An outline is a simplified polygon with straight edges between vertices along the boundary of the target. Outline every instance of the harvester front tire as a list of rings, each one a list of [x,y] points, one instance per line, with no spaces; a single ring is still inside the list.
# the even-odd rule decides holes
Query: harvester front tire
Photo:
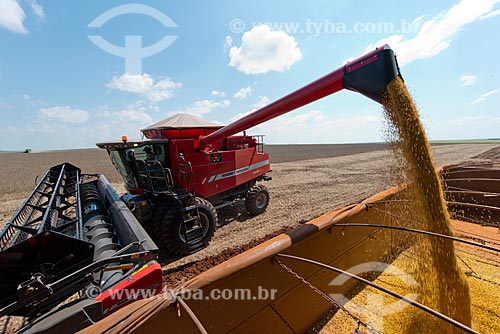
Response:
[[[166,214],[170,207],[164,203],[159,205],[154,212],[152,221],[151,222],[146,229],[149,235],[159,247],[162,243],[162,229],[164,218]]]
[[[190,252],[186,243],[185,242],[183,233],[181,228],[182,224],[181,215],[178,209],[172,208],[166,212],[162,224],[162,233],[161,238],[163,246],[173,253],[181,256],[189,254]],[[198,208],[199,214],[203,228],[203,242],[206,246],[210,241],[215,231],[217,220],[217,214],[215,209],[211,203],[204,199],[200,198],[196,198],[195,201]]]
[[[249,190],[246,197],[245,202],[245,206],[247,211],[252,215],[258,215],[263,213],[267,208],[269,203],[270,197],[268,189],[262,185],[256,185]]]

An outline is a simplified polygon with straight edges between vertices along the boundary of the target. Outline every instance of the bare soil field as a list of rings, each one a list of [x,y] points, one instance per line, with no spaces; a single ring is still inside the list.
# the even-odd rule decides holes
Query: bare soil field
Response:
[[[225,249],[238,247],[257,239],[261,239],[283,228],[290,228],[320,215],[329,210],[359,201],[394,184],[390,174],[390,165],[392,154],[384,144],[347,144],[345,145],[268,145],[267,149],[273,161],[272,181],[265,183],[271,194],[271,201],[268,210],[260,216],[252,217],[245,213],[243,205],[230,206],[219,211],[220,225],[210,246],[201,252],[176,261],[167,256],[163,259],[168,269],[207,257],[216,255]],[[18,153],[0,155],[0,227],[7,222],[34,186],[36,176],[41,175],[51,166],[64,162],[70,162],[81,168],[83,172],[104,174],[119,193],[124,191],[121,180],[104,150],[90,149],[26,154]],[[455,163],[480,155],[484,159],[497,156],[499,150],[488,151],[498,146],[494,144],[457,144],[433,146],[436,164]],[[319,156],[323,158],[310,159]]]
[[[120,177],[111,163],[106,151],[98,148],[92,149],[54,151],[26,154],[22,153],[0,154],[0,174],[2,178],[0,185],[1,194],[24,192],[28,193],[35,185],[35,179],[38,175],[42,175],[49,168],[60,163],[69,162],[81,168],[83,173],[95,173],[104,174],[110,182],[121,182]],[[297,145],[266,145],[265,149],[270,155],[272,163],[277,163],[322,158],[350,155],[387,149],[387,145],[382,143],[366,144],[327,144]]]
[[[252,217],[245,213],[244,205],[236,205],[219,210],[220,224],[209,247],[199,252],[181,259],[161,258],[168,273],[182,265],[183,270],[191,264],[207,269],[199,261],[208,257],[211,265],[217,259],[222,260],[220,255],[223,250],[231,249],[231,253],[257,239],[263,241],[274,235],[276,231],[293,228],[330,210],[361,201],[369,196],[397,184],[391,174],[392,152],[385,150],[344,156],[273,164],[272,181],[266,183],[271,195],[270,205],[264,214]],[[488,154],[495,155],[500,149],[497,145],[458,144],[433,146],[434,158],[437,165],[457,163],[466,160],[475,160],[478,155],[482,154],[482,160],[487,160]],[[185,281],[198,270],[189,270],[190,274],[182,276]]]
[[[264,214],[252,217],[245,213],[244,205],[237,204],[218,211],[220,224],[209,247],[197,253],[181,259],[171,257],[163,251],[160,260],[164,266],[165,282],[170,287],[177,285],[218,264],[274,236],[335,208],[358,202],[371,195],[396,184],[391,174],[392,153],[382,144],[356,144],[354,145],[298,145],[266,146],[273,162],[271,175],[274,179],[266,183],[271,195],[270,205]],[[0,229],[7,222],[34,186],[36,176],[41,175],[51,166],[64,162],[73,163],[87,173],[103,173],[119,193],[124,191],[121,180],[112,165],[105,151],[94,149],[25,154],[0,154]],[[500,158],[500,146],[493,144],[455,144],[432,146],[436,165],[456,163],[466,160],[487,160]],[[16,319],[3,329],[8,331],[19,326],[20,319]]]
[[[0,154],[0,172],[1,178],[0,185],[1,195],[24,192],[27,194],[32,190],[35,185],[35,178],[42,175],[51,167],[60,163],[69,162],[81,168],[83,173],[98,173],[106,175],[110,182],[119,182],[121,179],[110,161],[106,151],[98,149],[86,149],[82,150],[74,150],[56,151],[26,154],[22,153]]]
[[[95,173],[104,174],[119,193],[124,192],[121,178],[111,163],[106,151],[98,148],[90,149],[54,151],[26,154],[22,153],[0,154],[0,227],[9,220],[12,215],[36,184],[36,178],[43,175],[49,168],[60,163],[69,162],[81,168],[83,173]],[[350,155],[360,153],[377,151],[386,149],[386,144],[336,144],[334,145],[266,145],[266,150],[270,154],[273,165],[281,162]]]
[[[337,157],[362,153],[384,150],[388,148],[387,144],[383,143],[366,143],[362,144],[315,144],[293,145],[266,145],[265,149],[269,154],[272,163],[276,163],[324,158],[333,157]]]

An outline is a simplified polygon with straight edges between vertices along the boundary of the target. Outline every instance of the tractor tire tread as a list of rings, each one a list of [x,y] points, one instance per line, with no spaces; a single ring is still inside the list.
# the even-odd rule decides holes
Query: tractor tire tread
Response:
[[[268,189],[263,185],[254,185],[248,192],[246,196],[245,203],[245,207],[248,212],[252,215],[257,215],[262,214],[266,210],[269,203],[270,197]],[[260,193],[264,193],[266,197],[266,202],[263,208],[258,208],[256,202],[257,198]]]
[[[173,207],[166,211],[161,226],[161,237],[162,245],[170,252],[176,255],[181,256],[189,254],[189,250],[186,244],[179,238],[179,229],[182,222],[180,218],[180,209]],[[203,237],[203,243],[208,244],[214,234],[217,221],[217,212],[211,203],[205,199],[196,197],[194,201],[198,207],[198,211],[204,211],[209,220],[209,227],[206,234]]]

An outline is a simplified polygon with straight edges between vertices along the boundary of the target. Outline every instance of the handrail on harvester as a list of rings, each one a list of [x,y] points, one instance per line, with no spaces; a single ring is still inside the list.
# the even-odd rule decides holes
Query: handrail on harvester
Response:
[[[384,45],[352,61],[311,83],[232,123],[200,139],[199,147],[204,148],[210,144],[221,140],[274,118],[339,91],[344,88],[349,90],[356,91],[380,103],[382,93],[389,82],[401,74],[393,51],[388,45]]]

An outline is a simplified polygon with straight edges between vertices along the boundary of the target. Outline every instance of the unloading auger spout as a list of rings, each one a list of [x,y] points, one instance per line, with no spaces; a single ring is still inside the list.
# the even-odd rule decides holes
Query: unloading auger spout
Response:
[[[352,61],[348,62],[343,66],[307,85],[299,89],[214,132],[202,138],[199,145],[201,148],[262,123],[303,106],[344,89],[352,90],[380,103],[382,93],[389,82],[397,76],[401,76],[394,52],[388,45],[384,45]]]

